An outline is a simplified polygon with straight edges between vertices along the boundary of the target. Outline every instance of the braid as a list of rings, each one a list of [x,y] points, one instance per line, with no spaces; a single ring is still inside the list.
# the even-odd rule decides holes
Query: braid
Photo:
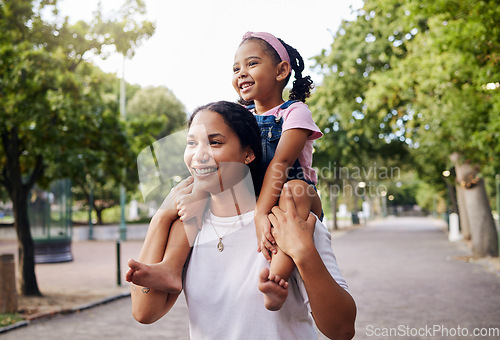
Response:
[[[278,39],[283,45],[286,49],[289,55],[290,59],[291,67],[294,72],[295,78],[289,97],[290,100],[298,100],[304,102],[310,95],[310,90],[314,87],[313,82],[310,76],[303,77],[302,72],[304,69],[304,62],[302,57],[296,49],[287,44],[282,40],[278,38]]]

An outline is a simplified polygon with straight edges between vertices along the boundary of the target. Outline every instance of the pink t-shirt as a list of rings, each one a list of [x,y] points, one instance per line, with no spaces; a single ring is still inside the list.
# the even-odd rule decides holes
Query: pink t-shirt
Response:
[[[282,132],[291,129],[297,128],[309,130],[311,132],[301,153],[298,158],[299,162],[303,169],[305,179],[317,184],[317,176],[316,172],[312,167],[313,141],[319,138],[323,135],[322,133],[313,120],[311,112],[306,104],[302,102],[295,102],[285,109],[279,110],[280,105],[262,114],[264,115],[274,115],[283,119]]]

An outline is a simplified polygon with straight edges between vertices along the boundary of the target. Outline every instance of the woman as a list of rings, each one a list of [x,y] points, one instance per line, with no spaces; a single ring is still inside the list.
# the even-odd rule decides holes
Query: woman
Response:
[[[332,251],[328,230],[311,214],[306,222],[298,217],[289,188],[285,186],[282,206],[273,208],[269,218],[273,225],[273,236],[282,250],[294,260],[297,270],[288,281],[288,299],[279,311],[271,312],[264,307],[262,295],[255,283],[259,280],[259,288],[280,291],[280,277],[269,277],[269,263],[254,250],[256,240],[254,219],[255,195],[251,182],[256,179],[261,155],[260,141],[251,136],[259,136],[259,129],[252,114],[240,105],[228,102],[217,102],[201,107],[194,112],[190,120],[187,144],[184,158],[198,188],[209,193],[208,209],[203,218],[202,226],[196,238],[183,280],[183,286],[189,311],[191,338],[213,338],[242,339],[265,338],[286,338],[311,339],[317,337],[310,314],[321,332],[330,338],[349,339],[354,336],[355,304],[340,273]],[[168,235],[168,226],[172,224],[171,233],[184,230],[175,225],[183,223],[178,219],[177,202],[192,191],[193,179],[187,179],[173,189],[151,221],[139,259],[143,263],[155,264],[162,261],[167,244],[173,237]],[[132,285],[132,306],[134,318],[143,323],[153,323],[167,313],[176,301],[179,293],[167,293],[146,287]],[[146,276],[150,267],[132,260],[128,278]]]

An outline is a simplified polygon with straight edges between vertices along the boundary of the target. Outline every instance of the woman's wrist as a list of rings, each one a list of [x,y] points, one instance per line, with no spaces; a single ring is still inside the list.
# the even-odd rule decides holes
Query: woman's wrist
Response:
[[[315,254],[319,254],[318,253],[313,241],[311,239],[311,242],[305,242],[301,244],[297,244],[295,248],[288,254],[287,255],[291,257],[298,268],[312,258]]]

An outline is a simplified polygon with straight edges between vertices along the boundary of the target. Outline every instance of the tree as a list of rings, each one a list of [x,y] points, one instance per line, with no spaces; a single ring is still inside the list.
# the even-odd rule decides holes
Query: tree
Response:
[[[118,104],[118,87],[119,79],[111,74],[106,74],[94,66],[90,72],[97,78],[96,89],[102,98],[95,101],[95,112],[100,112],[100,119],[94,122],[93,130],[89,131],[91,137],[86,139],[86,143],[82,144],[80,148],[72,149],[73,156],[68,156],[69,166],[65,167],[67,176],[73,179],[73,192],[76,198],[90,203],[88,199],[91,192],[95,198],[92,203],[92,209],[96,211],[98,225],[102,223],[102,212],[106,209],[119,204],[118,184],[123,182],[128,191],[135,189],[136,185],[123,176],[122,169],[132,167],[135,160],[135,155],[132,149],[130,137],[126,131],[126,123],[121,119]]]
[[[316,89],[309,104],[319,126],[326,135],[316,143],[315,165],[323,169],[330,168],[333,162],[333,172],[322,172],[321,180],[331,187],[344,187],[342,182],[352,180],[341,173],[341,169],[363,169],[367,173],[377,165],[388,167],[405,161],[408,155],[408,146],[403,135],[404,124],[400,124],[389,103],[378,112],[368,111],[365,92],[372,86],[371,75],[376,72],[383,72],[390,68],[391,58],[398,58],[405,52],[401,47],[395,48],[380,38],[385,33],[380,30],[390,29],[394,24],[389,20],[390,25],[383,28],[375,28],[371,21],[377,20],[374,10],[365,8],[358,13],[356,21],[342,21],[341,26],[334,36],[334,40],[329,51],[323,50],[319,56],[315,57],[316,67],[323,75],[323,81]],[[336,211],[335,197],[331,197],[332,211]],[[377,178],[358,178],[357,181],[366,180],[377,182]],[[355,195],[354,211],[357,211],[357,196]],[[395,125],[401,125],[398,132],[393,131]]]
[[[91,146],[95,130],[105,115],[99,108],[102,101],[99,91],[99,81],[91,73],[92,66],[85,61],[85,56],[91,53],[99,55],[104,45],[113,45],[124,42],[132,46],[153,33],[154,25],[145,21],[140,24],[125,17],[106,20],[98,12],[94,23],[88,24],[80,21],[74,25],[69,25],[67,19],[61,21],[57,14],[57,0],[34,2],[28,0],[0,1],[0,115],[1,119],[0,132],[1,141],[0,154],[0,183],[5,187],[12,202],[19,247],[19,279],[21,293],[25,295],[40,295],[34,269],[34,245],[30,230],[27,209],[28,194],[36,182],[45,186],[53,179],[66,175],[65,167],[58,167],[54,164],[76,164],[74,158],[81,149]],[[145,10],[142,1],[129,1],[124,9],[131,15]],[[41,15],[51,9],[55,19],[51,21],[44,20]],[[120,41],[114,36],[114,32],[122,32],[123,37]],[[126,25],[127,31],[122,31]]]
[[[367,0],[354,21],[344,22],[334,38],[331,51],[322,53],[317,59],[325,77],[322,86],[318,88],[317,111],[329,118],[328,123],[337,125],[354,139],[370,141],[355,151],[355,155],[382,155],[374,142],[376,136],[390,143],[401,141],[403,150],[409,150],[415,167],[422,179],[436,187],[436,191],[447,192],[441,172],[453,166],[457,175],[458,204],[463,226],[470,225],[479,229],[471,234],[481,235],[473,243],[473,252],[479,256],[497,254],[497,236],[481,174],[492,178],[500,166],[498,134],[500,124],[499,85],[495,82],[499,77],[500,30],[498,26],[499,12],[496,1],[459,1],[449,0],[427,1]],[[456,155],[451,163],[450,155]],[[470,189],[479,191],[475,195]]]
[[[147,87],[136,92],[127,105],[127,120],[129,127],[130,134],[133,138],[134,142],[134,149],[137,154],[144,148],[155,141],[168,135],[185,126],[186,120],[186,112],[184,106],[168,88],[161,86],[159,87]]]
[[[140,151],[157,140],[168,135],[177,129],[185,126],[186,118],[184,106],[171,91],[164,87],[150,87],[142,89],[127,84],[127,91],[133,93],[127,104],[127,117],[126,122],[122,122],[122,129],[118,130],[111,124],[104,125],[99,129],[101,138],[98,140],[109,143],[106,147],[88,149],[79,160],[86,176],[80,176],[75,183],[77,197],[87,202],[91,192],[93,196],[92,209],[96,212],[97,224],[103,224],[102,215],[104,210],[119,204],[119,184],[123,182],[117,174],[123,175],[124,162],[116,162],[116,150],[123,150],[122,159],[126,161],[126,179],[125,184],[127,192],[132,193],[136,191],[139,183],[137,175],[136,160]],[[119,117],[117,87],[112,85],[119,84],[119,79],[108,74],[106,82],[109,84],[103,89],[107,102],[106,107],[113,112],[115,116]],[[108,142],[116,139],[111,137],[122,131],[126,124],[126,141],[117,142],[112,145]]]
[[[412,116],[413,126],[405,134],[414,141],[413,150],[422,177],[442,183],[441,172],[452,164],[457,174],[459,203],[462,227],[470,226],[474,253],[479,256],[498,255],[497,235],[489,204],[480,172],[492,178],[498,171],[500,164],[497,156],[500,149],[498,134],[500,123],[500,92],[495,84],[490,91],[492,80],[499,78],[500,30],[498,26],[499,11],[497,1],[462,1],[443,0],[415,2],[405,1],[402,5],[406,14],[399,17],[399,23],[421,23],[415,34],[410,34],[405,57],[393,64],[390,71],[372,76],[375,84],[367,93],[371,110],[377,110],[381,102],[391,101],[396,110]]]

